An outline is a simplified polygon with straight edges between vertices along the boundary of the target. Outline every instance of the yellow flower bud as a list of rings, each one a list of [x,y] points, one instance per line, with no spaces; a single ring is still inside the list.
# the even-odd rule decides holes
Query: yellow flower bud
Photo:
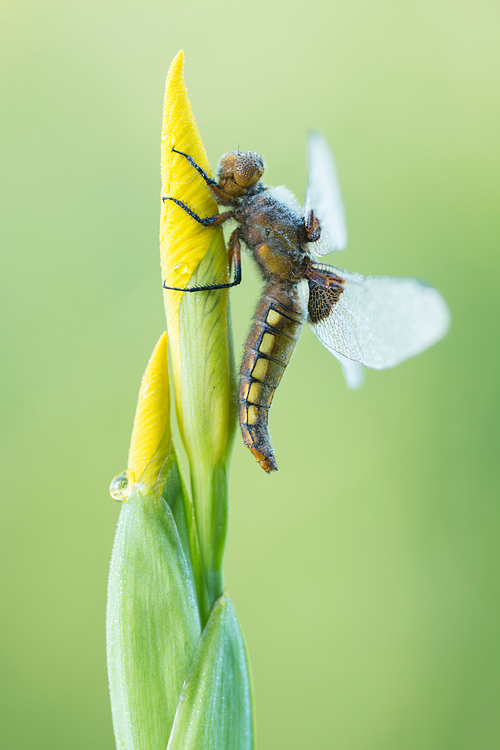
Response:
[[[129,452],[128,467],[130,481],[154,486],[160,474],[161,468],[171,449],[170,412],[167,348],[167,334],[163,333],[158,342],[148,363],[141,383]]]

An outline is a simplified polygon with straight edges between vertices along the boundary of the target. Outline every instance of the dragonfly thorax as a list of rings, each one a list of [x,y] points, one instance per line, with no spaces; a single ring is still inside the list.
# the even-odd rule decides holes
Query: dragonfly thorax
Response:
[[[242,198],[234,216],[239,223],[242,238],[250,249],[265,278],[277,277],[295,283],[301,279],[310,261],[310,257],[304,242],[304,219],[302,210],[292,193],[284,188],[263,188],[258,194]]]

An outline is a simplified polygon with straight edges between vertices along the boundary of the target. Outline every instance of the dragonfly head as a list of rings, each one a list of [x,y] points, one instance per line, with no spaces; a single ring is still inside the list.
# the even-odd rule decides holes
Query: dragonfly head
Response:
[[[248,189],[256,184],[262,176],[265,168],[262,156],[254,152],[243,152],[238,151],[225,153],[219,161],[218,169],[219,185],[225,192],[235,198],[240,197],[246,194]]]

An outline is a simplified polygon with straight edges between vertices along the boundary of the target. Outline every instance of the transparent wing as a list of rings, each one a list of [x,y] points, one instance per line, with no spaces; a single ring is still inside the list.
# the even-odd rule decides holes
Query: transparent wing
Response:
[[[308,184],[304,208],[306,219],[311,210],[319,220],[321,227],[321,237],[319,241],[311,244],[311,249],[318,255],[324,255],[333,251],[343,250],[347,244],[347,233],[344,209],[337,173],[332,153],[326,140],[319,132],[311,132],[308,138]]]
[[[362,364],[346,357],[338,352],[332,351],[334,355],[341,364],[343,374],[348,388],[352,390],[357,390],[364,384],[365,370]]]
[[[450,317],[446,303],[435,289],[415,279],[380,277],[366,277],[322,264],[313,264],[308,275],[309,291],[308,307],[310,324],[316,336],[335,356],[340,354],[370,368],[381,369],[391,367],[423,351],[443,337],[449,326]]]
[[[356,390],[360,388],[364,383],[365,369],[360,363],[348,358],[336,351],[330,349],[331,353],[334,355],[341,365],[343,374],[349,389]],[[297,286],[299,294],[301,298],[304,310],[307,310],[309,302],[309,285],[307,279],[302,279]],[[312,301],[312,305],[315,303]],[[310,317],[309,322],[311,323]]]

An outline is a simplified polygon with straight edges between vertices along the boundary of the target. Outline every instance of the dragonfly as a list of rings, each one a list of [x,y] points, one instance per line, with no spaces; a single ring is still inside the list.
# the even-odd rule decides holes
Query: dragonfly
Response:
[[[239,379],[239,421],[244,442],[267,473],[278,469],[268,430],[269,411],[276,390],[291,357],[306,320],[319,341],[340,361],[348,387],[357,388],[363,382],[364,368],[381,369],[390,368],[430,347],[444,336],[449,326],[449,311],[444,299],[435,288],[417,279],[380,276],[364,276],[322,263],[318,259],[329,253],[345,249],[347,242],[345,213],[334,159],[326,139],[317,131],[308,136],[308,184],[303,207],[288,188],[266,186],[261,181],[265,168],[262,155],[251,151],[231,151],[220,157],[217,180],[211,179],[189,154],[172,149],[179,157],[187,160],[206,182],[218,204],[229,209],[213,216],[201,217],[186,204],[172,196],[164,196],[163,201],[172,201],[202,226],[211,227],[233,219],[237,224],[230,237],[228,251],[234,263],[234,279],[226,283],[180,288],[163,285],[165,289],[187,292],[200,292],[233,287],[241,282],[241,243],[247,246],[261,272],[265,286],[256,310],[244,350]]]

